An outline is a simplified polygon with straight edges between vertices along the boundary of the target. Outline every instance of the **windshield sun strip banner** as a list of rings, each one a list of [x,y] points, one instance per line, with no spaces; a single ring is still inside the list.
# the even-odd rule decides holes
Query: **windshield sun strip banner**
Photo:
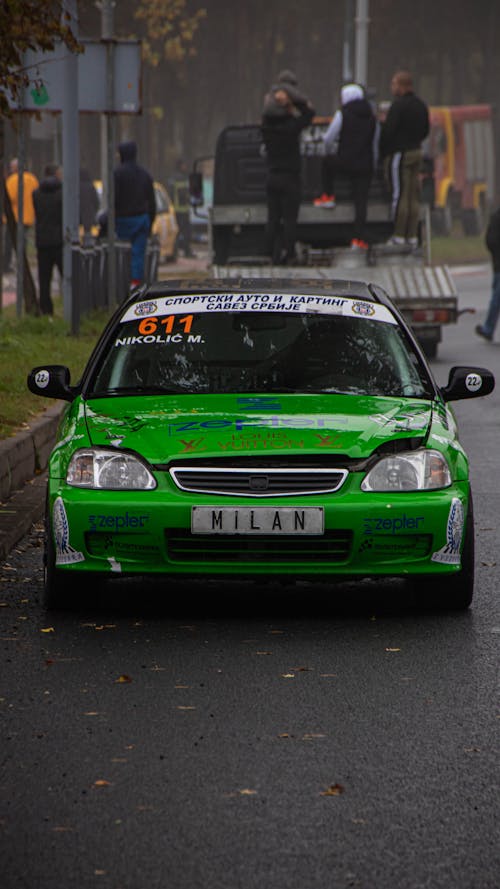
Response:
[[[185,294],[155,298],[138,302],[128,308],[120,320],[124,322],[155,316],[175,315],[180,313],[245,312],[314,314],[347,316],[373,320],[397,325],[397,320],[386,306],[357,298],[331,295],[325,296],[308,294],[256,293],[225,293]]]

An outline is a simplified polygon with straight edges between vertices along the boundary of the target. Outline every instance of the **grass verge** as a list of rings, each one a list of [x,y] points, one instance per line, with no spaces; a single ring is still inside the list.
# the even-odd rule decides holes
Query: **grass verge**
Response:
[[[46,363],[67,365],[70,369],[73,382],[77,381],[108,317],[107,313],[101,312],[82,320],[80,336],[76,337],[69,335],[69,326],[63,319],[60,301],[56,300],[54,317],[52,321],[46,316],[34,317],[27,315],[17,318],[14,306],[5,307],[0,316],[0,438],[5,439],[29,425],[30,421],[55,402],[51,399],[41,398],[30,393],[26,384],[27,376],[32,367]]]

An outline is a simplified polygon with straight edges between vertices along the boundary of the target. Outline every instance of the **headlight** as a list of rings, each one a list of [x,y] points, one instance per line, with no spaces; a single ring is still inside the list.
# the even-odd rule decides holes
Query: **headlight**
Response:
[[[91,488],[122,490],[144,490],[153,489],[157,486],[155,479],[144,463],[132,455],[115,451],[101,449],[77,450],[71,458],[68,468],[66,480],[69,485],[80,487]]]
[[[406,452],[381,458],[378,462],[367,474],[361,485],[362,491],[404,491],[438,489],[451,485],[451,474],[446,460],[440,452],[433,450],[420,449],[413,452]]]

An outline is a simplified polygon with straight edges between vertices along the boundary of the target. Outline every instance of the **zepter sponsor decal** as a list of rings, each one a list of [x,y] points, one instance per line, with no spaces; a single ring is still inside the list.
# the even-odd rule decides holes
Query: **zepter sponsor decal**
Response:
[[[446,532],[446,545],[432,555],[431,560],[435,562],[458,565],[460,562],[460,549],[463,535],[464,523],[464,511],[462,502],[457,498],[453,498],[448,516]]]
[[[238,312],[278,312],[351,316],[355,313],[358,317],[397,325],[397,320],[386,306],[350,297],[330,295],[267,293],[193,293],[162,297],[154,301],[137,303],[126,310],[121,318],[122,322],[134,320],[138,317],[174,315],[187,313]]]
[[[69,564],[84,561],[84,555],[70,546],[69,541],[69,525],[65,508],[64,503],[61,497],[57,497],[54,503],[53,510],[53,527],[55,540],[56,554],[56,565]]]

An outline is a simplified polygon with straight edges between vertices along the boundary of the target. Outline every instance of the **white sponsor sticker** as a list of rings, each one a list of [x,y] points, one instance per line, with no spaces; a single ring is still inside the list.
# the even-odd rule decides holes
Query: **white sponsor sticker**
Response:
[[[61,497],[57,497],[54,503],[53,510],[53,526],[56,550],[56,565],[69,564],[84,561],[84,555],[71,547],[69,543],[69,525],[65,508],[63,501]]]
[[[453,498],[447,522],[446,535],[447,544],[432,555],[431,560],[435,562],[458,565],[460,562],[460,549],[463,535],[464,523],[464,511],[462,503],[458,498]]]
[[[121,318],[122,322],[134,320],[140,317],[203,312],[208,313],[229,311],[233,312],[292,313],[304,314],[313,313],[330,315],[355,316],[397,325],[397,321],[388,308],[382,305],[358,298],[330,295],[264,293],[226,293],[183,294],[158,298],[154,301],[143,301],[130,306]]]
[[[466,376],[465,383],[466,388],[471,392],[475,392],[479,391],[482,386],[483,382],[482,378],[479,374],[475,373],[471,373]]]
[[[38,388],[45,388],[48,386],[50,379],[50,375],[47,370],[43,369],[38,371],[35,376],[35,382]]]

